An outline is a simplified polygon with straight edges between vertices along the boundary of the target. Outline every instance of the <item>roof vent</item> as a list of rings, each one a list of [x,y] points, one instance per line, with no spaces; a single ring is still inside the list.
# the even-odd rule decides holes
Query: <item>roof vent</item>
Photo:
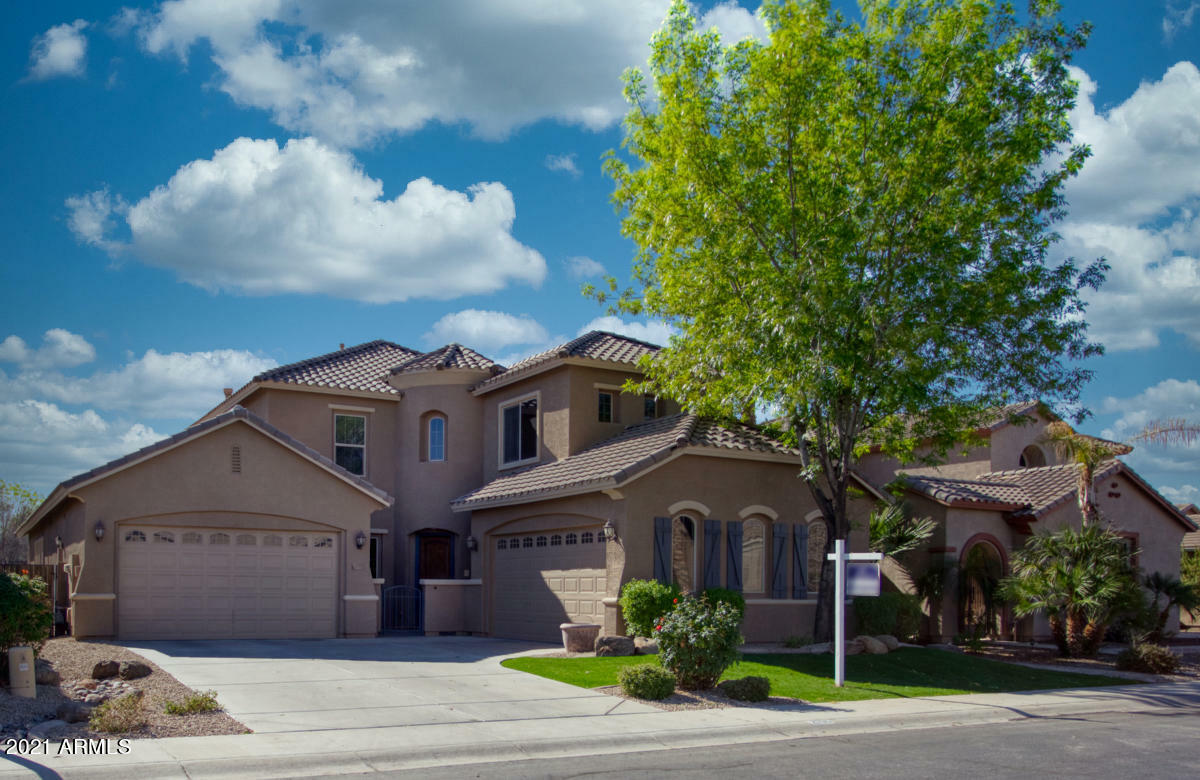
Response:
[[[341,351],[345,349],[345,344],[343,343],[339,343],[339,351]]]
[[[225,398],[231,397],[233,393],[233,388],[229,387],[224,387],[223,391]]]
[[[231,451],[231,471],[236,474],[240,474],[242,470],[242,462],[240,446],[238,445],[233,445]]]

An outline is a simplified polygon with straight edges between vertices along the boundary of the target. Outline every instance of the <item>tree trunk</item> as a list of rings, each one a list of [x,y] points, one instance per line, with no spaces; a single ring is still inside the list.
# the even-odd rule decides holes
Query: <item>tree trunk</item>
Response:
[[[1066,638],[1068,657],[1083,657],[1085,650],[1085,633],[1088,623],[1084,616],[1075,610],[1069,609],[1067,613],[1066,624]]]
[[[1060,656],[1068,658],[1070,654],[1064,622],[1060,615],[1049,615],[1048,619],[1053,639],[1059,650]]]
[[[1084,631],[1083,646],[1082,650],[1083,656],[1089,658],[1093,657],[1097,654],[1102,643],[1107,629],[1107,622],[1089,621]]]
[[[830,530],[827,522],[827,530],[826,541],[821,560],[821,572],[813,630],[813,642],[830,642],[834,639],[835,575],[835,568],[832,562],[826,557],[833,552],[834,542],[834,535]]]

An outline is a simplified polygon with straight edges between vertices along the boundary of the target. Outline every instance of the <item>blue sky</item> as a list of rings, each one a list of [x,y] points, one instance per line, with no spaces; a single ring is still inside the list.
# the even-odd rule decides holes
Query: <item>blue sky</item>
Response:
[[[438,3],[265,0],[183,0],[158,4],[19,3],[4,28],[0,72],[6,120],[0,127],[4,208],[0,215],[0,477],[46,492],[59,480],[177,431],[259,370],[379,337],[422,349],[460,340],[503,362],[599,326],[662,341],[662,323],[615,321],[577,291],[604,272],[627,276],[634,247],[621,238],[600,156],[620,144],[620,71],[645,61],[647,40],[664,16],[668,0],[484,0]],[[1078,139],[1092,145],[1095,156],[1067,192],[1072,208],[1060,250],[1084,258],[1107,256],[1114,270],[1091,306],[1092,333],[1109,351],[1087,365],[1097,373],[1084,398],[1095,415],[1084,431],[1123,439],[1152,417],[1200,415],[1200,70],[1200,1],[1064,2],[1066,19],[1092,21],[1096,32],[1076,63],[1083,88],[1073,121]],[[1127,460],[1173,500],[1200,500],[1200,447],[1135,451]],[[697,10],[729,40],[763,33],[749,3],[700,4]]]

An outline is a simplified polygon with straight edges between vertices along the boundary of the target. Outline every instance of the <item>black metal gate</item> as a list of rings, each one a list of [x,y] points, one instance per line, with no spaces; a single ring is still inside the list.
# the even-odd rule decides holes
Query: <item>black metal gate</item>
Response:
[[[383,589],[382,597],[382,631],[386,633],[411,631],[415,632],[423,630],[423,592],[417,587],[399,585]]]

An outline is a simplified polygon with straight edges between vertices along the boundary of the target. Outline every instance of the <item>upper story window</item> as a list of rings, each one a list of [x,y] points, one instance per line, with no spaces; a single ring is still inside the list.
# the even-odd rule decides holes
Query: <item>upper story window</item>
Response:
[[[336,464],[353,474],[365,475],[365,438],[366,418],[357,415],[334,414],[334,459]]]
[[[534,397],[512,402],[501,407],[501,443],[503,464],[508,465],[536,460],[538,456],[538,399]]]
[[[598,393],[598,421],[604,423],[616,422],[615,392],[606,390],[600,390]]]
[[[644,419],[648,420],[657,418],[661,413],[661,407],[657,398],[652,395],[648,394],[643,396],[644,414]]]
[[[445,432],[446,422],[444,418],[440,417],[431,417],[428,422],[428,461],[443,461],[446,459],[445,454]]]

